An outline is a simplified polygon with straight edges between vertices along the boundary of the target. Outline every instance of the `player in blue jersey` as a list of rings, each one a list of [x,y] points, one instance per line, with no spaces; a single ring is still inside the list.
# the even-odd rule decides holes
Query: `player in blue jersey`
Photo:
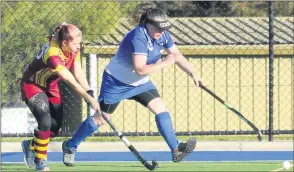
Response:
[[[102,83],[99,98],[101,111],[109,117],[115,110],[121,101],[128,99],[134,100],[146,107],[155,115],[155,120],[160,134],[164,138],[172,153],[172,161],[177,162],[182,161],[186,155],[190,153],[195,149],[196,143],[196,138],[191,138],[186,142],[179,142],[175,134],[170,114],[167,109],[156,88],[149,78],[149,74],[159,71],[168,66],[175,64],[177,65],[192,78],[197,86],[202,82],[200,77],[195,74],[191,65],[174,44],[168,31],[172,26],[168,20],[167,16],[163,11],[152,4],[148,3],[143,3],[138,6],[133,16],[139,21],[136,27],[126,34],[120,45],[118,50],[104,70]],[[66,166],[75,166],[74,158],[76,150],[82,141],[87,137],[91,135],[101,127],[105,122],[101,115],[95,114],[84,121],[71,139],[64,141],[62,146],[63,152],[63,161]],[[163,60],[158,62],[162,55],[164,49],[168,54]]]

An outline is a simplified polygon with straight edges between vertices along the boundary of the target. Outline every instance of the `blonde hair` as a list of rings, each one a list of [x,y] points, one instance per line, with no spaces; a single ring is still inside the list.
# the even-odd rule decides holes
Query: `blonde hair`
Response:
[[[73,40],[73,37],[80,36],[82,35],[82,33],[75,25],[66,23],[67,22],[63,22],[55,28],[54,32],[50,34],[49,40],[50,44],[53,40],[56,40],[59,44],[60,48],[61,46],[62,41],[66,40],[67,41]],[[75,32],[73,31],[78,31],[77,34],[73,35],[72,32]]]

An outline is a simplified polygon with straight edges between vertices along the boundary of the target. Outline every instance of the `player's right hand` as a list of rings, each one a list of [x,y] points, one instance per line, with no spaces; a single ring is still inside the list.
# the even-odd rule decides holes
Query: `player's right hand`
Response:
[[[90,90],[86,91],[93,99],[94,97],[94,91],[93,90]],[[84,99],[87,104],[91,106],[89,102],[85,99]]]
[[[100,106],[98,102],[99,101],[97,101],[93,98],[91,97],[90,101],[88,102],[93,110],[100,112]]]

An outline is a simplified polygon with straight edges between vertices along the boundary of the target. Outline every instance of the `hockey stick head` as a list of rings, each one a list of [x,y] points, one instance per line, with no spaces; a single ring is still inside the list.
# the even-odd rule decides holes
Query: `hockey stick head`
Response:
[[[158,165],[156,161],[154,159],[152,162],[152,165],[146,161],[144,164],[144,165],[148,170],[153,171],[157,169]]]
[[[262,138],[263,136],[259,130],[258,133],[257,139],[260,141],[262,141]]]

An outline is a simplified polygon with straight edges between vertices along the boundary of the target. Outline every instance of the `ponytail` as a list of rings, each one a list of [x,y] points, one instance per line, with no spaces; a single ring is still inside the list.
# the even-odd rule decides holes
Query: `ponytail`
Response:
[[[146,23],[148,11],[150,11],[152,9],[156,8],[156,4],[155,4],[151,2],[148,2],[144,3],[138,4],[133,14],[132,15],[132,23],[135,24],[142,24]]]
[[[65,22],[62,23],[56,27],[54,31],[50,33],[49,39],[49,43],[51,44],[53,40],[57,40],[60,46],[61,46],[61,42],[64,40],[67,40],[72,39],[70,35],[69,34],[67,27],[68,24]]]
[[[51,44],[53,40],[55,31],[51,31],[53,32],[50,32],[50,35],[48,39],[49,39],[49,43]]]

